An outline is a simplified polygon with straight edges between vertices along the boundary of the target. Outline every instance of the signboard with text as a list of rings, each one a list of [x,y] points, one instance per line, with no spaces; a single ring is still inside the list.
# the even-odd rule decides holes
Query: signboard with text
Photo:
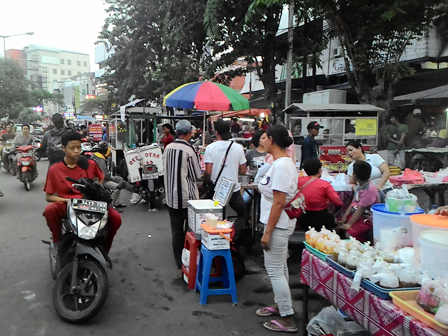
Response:
[[[102,140],[103,131],[102,129],[102,125],[96,124],[91,124],[88,129],[89,131],[89,135],[93,141],[98,142]]]
[[[349,157],[347,155],[346,147],[342,146],[320,146],[319,151],[319,158],[322,163],[322,167],[326,169],[331,172],[338,172],[345,173],[348,169],[348,167],[353,160]],[[366,153],[370,153],[371,146],[363,146],[363,148]]]
[[[356,119],[356,135],[359,136],[373,136],[377,135],[377,120],[375,119]]]

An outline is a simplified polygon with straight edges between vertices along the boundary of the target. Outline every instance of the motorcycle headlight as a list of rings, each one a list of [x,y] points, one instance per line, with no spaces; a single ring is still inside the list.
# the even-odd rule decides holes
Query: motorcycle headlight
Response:
[[[103,229],[107,223],[108,219],[108,213],[106,212],[103,217],[99,222],[99,230]]]
[[[99,229],[101,220],[99,221],[94,224],[90,226],[86,226],[82,221],[78,220],[78,236],[81,238],[86,240],[90,240],[95,238]]]
[[[78,223],[76,214],[75,213],[75,212],[71,206],[69,206],[68,209],[70,222],[75,233],[76,232],[77,232]]]

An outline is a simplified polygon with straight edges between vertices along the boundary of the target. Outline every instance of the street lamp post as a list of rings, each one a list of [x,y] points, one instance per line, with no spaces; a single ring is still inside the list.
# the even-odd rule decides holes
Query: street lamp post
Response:
[[[6,49],[6,38],[18,36],[27,35],[34,35],[34,32],[28,32],[26,33],[18,34],[3,36],[4,35],[0,35],[1,38],[3,38],[3,51],[4,59],[6,59],[6,53],[5,55]]]

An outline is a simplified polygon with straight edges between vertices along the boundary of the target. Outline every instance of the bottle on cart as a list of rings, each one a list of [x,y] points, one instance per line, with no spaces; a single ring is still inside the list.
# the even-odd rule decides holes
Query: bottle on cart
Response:
[[[427,213],[430,214],[435,214],[436,211],[438,206],[436,205],[432,205],[431,210]]]

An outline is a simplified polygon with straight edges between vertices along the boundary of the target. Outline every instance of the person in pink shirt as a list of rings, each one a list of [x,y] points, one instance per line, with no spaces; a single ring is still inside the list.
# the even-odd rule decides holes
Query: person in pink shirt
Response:
[[[340,221],[342,229],[346,232],[346,236],[348,239],[351,235],[361,242],[372,241],[373,226],[372,215],[370,209],[373,204],[380,203],[380,196],[377,188],[370,180],[371,171],[372,169],[369,163],[362,161],[356,161],[353,168],[353,175],[355,178],[358,186],[355,191],[354,197],[350,206]]]
[[[313,226],[316,230],[320,230],[323,225],[328,229],[336,228],[336,221],[334,216],[328,209],[328,203],[332,202],[337,209],[342,205],[342,202],[338,195],[330,183],[320,179],[322,172],[322,165],[319,159],[316,158],[306,159],[303,166],[305,171],[308,176],[298,178],[298,189],[301,189],[302,194],[305,196],[306,212],[297,219],[297,227],[301,229],[306,229]],[[313,180],[304,189],[303,187],[309,180]]]

